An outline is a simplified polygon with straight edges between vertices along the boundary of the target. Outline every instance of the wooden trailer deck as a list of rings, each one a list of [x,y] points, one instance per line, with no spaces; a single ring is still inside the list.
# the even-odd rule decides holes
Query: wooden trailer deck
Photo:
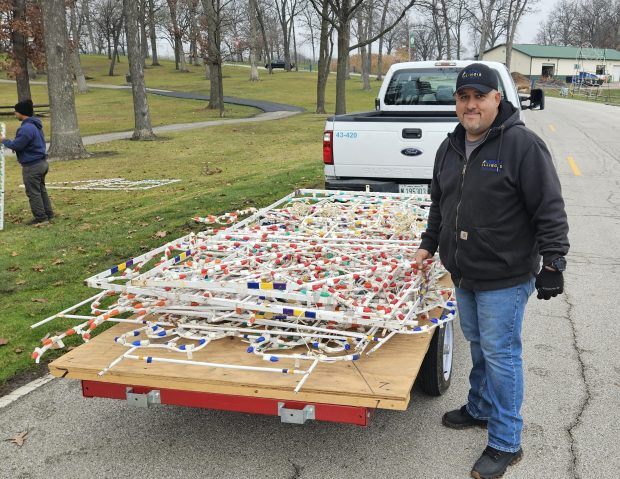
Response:
[[[48,366],[53,376],[103,383],[138,386],[161,389],[261,398],[372,408],[403,410],[407,408],[410,397],[410,392],[428,348],[434,331],[415,335],[397,335],[370,356],[363,355],[360,360],[318,365],[298,393],[293,390],[303,375],[238,370],[189,365],[157,363],[125,359],[102,376],[97,375],[115,359],[127,351],[127,347],[114,343],[114,337],[136,326],[120,323],[54,361]],[[276,363],[267,362],[254,355],[246,352],[247,344],[236,338],[212,341],[204,350],[193,353],[193,360],[209,362],[285,368],[293,366],[293,362],[282,360]],[[179,358],[179,354],[158,350],[152,351],[154,356]],[[300,368],[305,369],[310,363],[304,360]]]

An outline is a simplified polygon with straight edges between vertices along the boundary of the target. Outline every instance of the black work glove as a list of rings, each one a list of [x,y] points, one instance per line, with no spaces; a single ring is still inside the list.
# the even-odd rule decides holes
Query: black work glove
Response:
[[[552,271],[543,266],[543,267],[536,277],[535,286],[538,292],[537,297],[539,299],[549,300],[551,297],[555,297],[563,292],[563,273],[559,271]]]

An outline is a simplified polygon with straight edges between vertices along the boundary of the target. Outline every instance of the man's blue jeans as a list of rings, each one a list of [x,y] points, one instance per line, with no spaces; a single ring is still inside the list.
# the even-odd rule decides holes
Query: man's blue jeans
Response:
[[[456,288],[456,296],[460,318],[461,327],[465,337],[470,343],[471,354],[473,365],[469,378],[470,382],[467,410],[473,417],[488,420],[488,445],[501,451],[516,452],[520,447],[523,421],[520,412],[523,399],[523,375],[521,331],[525,308],[529,297],[534,290],[534,279],[513,287],[489,291],[474,291]]]

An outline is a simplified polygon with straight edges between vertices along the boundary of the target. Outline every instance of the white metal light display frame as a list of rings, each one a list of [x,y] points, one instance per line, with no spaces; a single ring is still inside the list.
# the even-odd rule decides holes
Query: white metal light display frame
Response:
[[[294,391],[299,391],[312,371],[320,362],[355,361],[376,351],[397,334],[421,334],[452,321],[457,313],[452,289],[440,286],[438,280],[445,272],[439,263],[432,260],[418,266],[413,259],[428,217],[429,196],[425,195],[299,190],[228,228],[189,234],[87,279],[86,284],[102,291],[89,299],[35,324],[34,328],[57,318],[74,319],[80,324],[47,339],[32,354],[37,363],[49,348],[63,345],[63,338],[78,334],[87,342],[93,330],[106,321],[129,323],[136,326],[114,339],[127,350],[101,371],[101,376],[123,360],[134,360],[302,375]],[[193,360],[193,354],[207,347],[212,340],[235,336],[247,344],[247,351],[272,364],[262,367]],[[250,210],[206,218],[208,223],[230,223]],[[157,355],[161,350],[178,353],[183,358]],[[74,314],[82,307],[90,303],[90,314]]]

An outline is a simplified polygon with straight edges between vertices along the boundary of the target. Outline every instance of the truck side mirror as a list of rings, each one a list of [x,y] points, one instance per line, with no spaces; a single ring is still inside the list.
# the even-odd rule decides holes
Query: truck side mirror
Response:
[[[375,109],[376,111],[380,111],[380,100],[379,98],[375,98]]]
[[[545,105],[544,96],[544,91],[541,89],[532,89],[529,96],[520,96],[521,106],[521,110],[528,110],[538,109],[543,110]],[[529,102],[529,105],[524,102]]]

